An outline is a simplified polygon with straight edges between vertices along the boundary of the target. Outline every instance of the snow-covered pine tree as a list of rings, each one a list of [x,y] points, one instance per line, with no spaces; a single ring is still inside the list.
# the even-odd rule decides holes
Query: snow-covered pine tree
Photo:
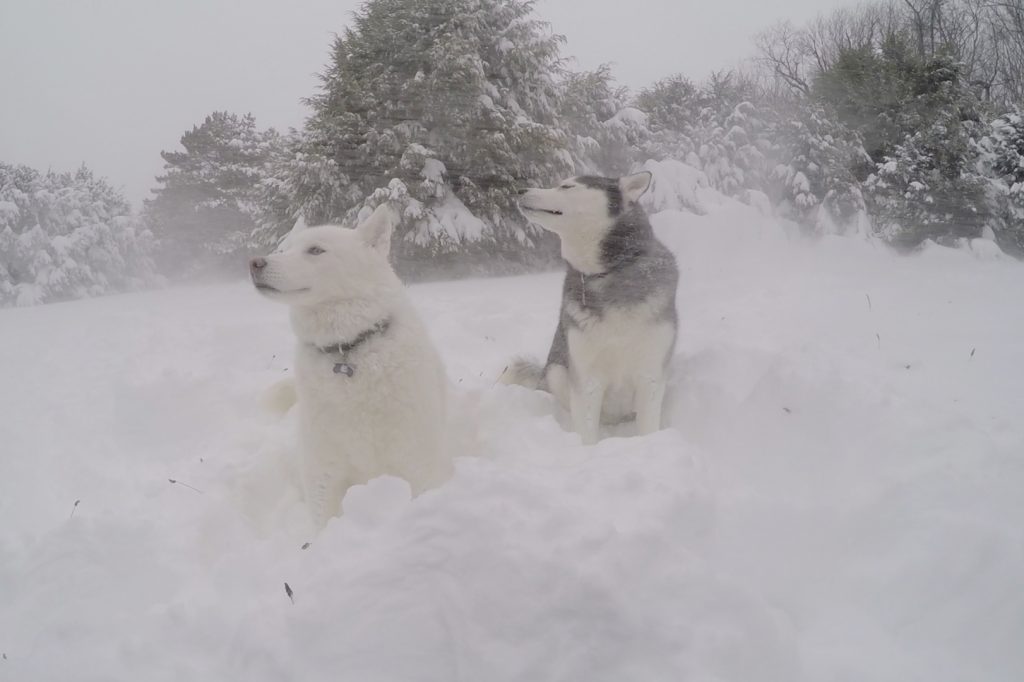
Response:
[[[516,189],[526,184],[550,182],[573,171],[565,137],[557,125],[557,74],[561,39],[533,15],[532,2],[521,0],[369,0],[334,44],[329,64],[322,75],[322,92],[309,100],[314,112],[295,144],[295,156],[279,165],[279,186],[289,197],[290,215],[304,215],[308,223],[335,221],[352,223],[383,200],[400,203],[404,218],[392,246],[399,271],[457,269],[468,262],[536,257],[539,243],[550,241],[525,221],[515,206]]]
[[[591,174],[615,176],[629,173],[635,164],[644,161],[641,148],[647,145],[651,133],[647,126],[648,115],[629,105],[627,89],[616,87],[608,65],[603,65],[594,71],[569,73],[560,84],[559,103],[559,119],[569,138],[569,145],[578,174]]]
[[[310,224],[342,221],[344,214],[339,206],[359,204],[364,198],[359,188],[352,185],[334,160],[332,142],[322,127],[307,127],[301,130],[293,130],[283,138],[281,148],[272,155],[265,168],[264,176],[256,188],[255,228],[250,236],[250,243],[264,249],[273,247],[291,230],[299,217],[309,220]]]
[[[152,257],[152,234],[143,228],[121,193],[83,166],[74,173],[39,173],[29,167],[0,164],[0,306],[37,304],[138,289],[158,281]]]
[[[158,240],[158,255],[163,271],[172,276],[192,274],[217,265],[226,260],[239,261],[255,225],[254,216],[261,196],[266,167],[283,146],[280,137],[273,129],[259,131],[252,115],[240,116],[226,112],[213,112],[179,139],[184,151],[163,151],[165,174],[157,178],[161,186],[153,190],[153,197],[145,202],[144,215]]]

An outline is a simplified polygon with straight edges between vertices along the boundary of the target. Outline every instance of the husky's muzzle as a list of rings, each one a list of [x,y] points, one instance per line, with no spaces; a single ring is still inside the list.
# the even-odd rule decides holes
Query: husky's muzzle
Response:
[[[551,209],[546,209],[529,205],[529,203],[524,203],[524,199],[520,198],[519,205],[521,210],[525,211],[543,213],[554,215],[563,215],[562,211]],[[531,190],[529,189],[521,189],[517,191],[521,198],[528,195]]]
[[[537,212],[544,213],[552,215],[563,215],[562,211],[546,209],[528,206],[520,205],[521,209],[525,211],[533,212]]]

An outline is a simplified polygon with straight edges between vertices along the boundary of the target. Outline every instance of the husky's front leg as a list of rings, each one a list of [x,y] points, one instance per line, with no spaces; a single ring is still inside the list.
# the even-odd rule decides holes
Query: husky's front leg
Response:
[[[636,383],[634,395],[634,410],[636,414],[637,435],[646,435],[660,430],[661,424],[662,409],[666,387],[665,378],[653,376],[641,376]]]
[[[607,387],[606,383],[595,377],[574,377],[570,388],[570,408],[573,426],[574,430],[581,436],[584,445],[592,445],[598,443],[601,412],[605,393]]]
[[[566,411],[570,410],[571,402],[571,384],[568,371],[563,365],[553,364],[547,368],[545,376],[545,382],[549,391],[554,397],[559,406]]]

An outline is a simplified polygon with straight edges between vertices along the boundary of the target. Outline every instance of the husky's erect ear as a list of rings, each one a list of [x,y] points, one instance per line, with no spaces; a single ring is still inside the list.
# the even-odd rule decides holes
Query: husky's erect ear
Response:
[[[620,188],[624,199],[626,203],[635,203],[648,190],[653,178],[652,173],[646,171],[642,171],[637,173],[621,177],[619,181]]]
[[[377,207],[371,215],[355,229],[357,233],[365,243],[385,256],[389,253],[392,232],[399,221],[399,217],[397,211],[385,202]]]

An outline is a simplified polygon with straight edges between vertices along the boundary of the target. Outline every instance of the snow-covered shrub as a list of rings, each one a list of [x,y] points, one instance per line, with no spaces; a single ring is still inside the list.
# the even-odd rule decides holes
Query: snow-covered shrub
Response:
[[[754,93],[752,87],[735,73],[713,74],[707,82],[698,87],[684,77],[678,75],[663,79],[640,92],[636,99],[636,106],[648,115],[650,134],[644,138],[643,153],[649,159],[681,161],[704,172],[711,186],[727,195],[741,198],[750,190],[762,190],[766,166],[765,154],[769,147],[766,114],[752,100]]]
[[[713,187],[729,196],[742,197],[745,191],[763,187],[766,167],[765,153],[769,146],[765,133],[767,126],[758,107],[748,101],[741,101],[725,116],[720,125],[715,122],[702,126],[698,158]],[[704,121],[715,115],[712,110],[704,110]]]
[[[958,239],[979,237],[991,218],[991,207],[986,196],[986,183],[977,170],[977,162],[971,163],[973,154],[965,123],[947,117],[922,130],[909,136],[880,162],[865,182],[866,198],[879,233],[890,242],[902,246],[915,246],[928,238],[944,242]]]
[[[880,235],[897,245],[912,247],[927,239],[948,241],[963,237],[977,237],[990,220],[991,208],[985,196],[985,185],[977,169],[976,137],[981,104],[967,77],[964,63],[947,47],[926,54],[914,46],[908,35],[898,34],[887,35],[877,48],[869,44],[840,51],[834,63],[820,73],[814,84],[814,96],[837,113],[839,120],[862,137],[874,166],[863,184],[865,202]]]
[[[647,113],[628,105],[628,95],[626,89],[614,87],[609,67],[603,65],[593,72],[571,73],[559,84],[559,121],[566,134],[577,174],[591,174],[614,176],[630,173],[637,162],[644,160],[641,150],[651,135]]]
[[[1019,255],[1024,253],[1024,116],[1017,108],[992,120],[978,143],[980,154],[979,168],[988,180],[989,197],[993,207],[993,225],[995,238],[1005,250]]]
[[[674,159],[698,168],[702,164],[696,153],[702,136],[699,131],[704,103],[700,90],[688,78],[677,74],[659,80],[639,92],[635,99],[635,107],[646,114],[650,135],[642,149],[643,155],[654,160]]]
[[[844,126],[820,106],[809,102],[788,112],[780,112],[771,128],[773,146],[769,155],[773,166],[767,189],[780,214],[801,224],[818,234],[845,233],[863,230],[865,203],[854,170],[871,163],[857,135]]]
[[[29,167],[0,164],[0,306],[31,305],[138,289],[159,282],[151,255],[153,244],[152,235],[132,213],[129,205],[121,194],[84,167],[73,173],[39,173]]]

